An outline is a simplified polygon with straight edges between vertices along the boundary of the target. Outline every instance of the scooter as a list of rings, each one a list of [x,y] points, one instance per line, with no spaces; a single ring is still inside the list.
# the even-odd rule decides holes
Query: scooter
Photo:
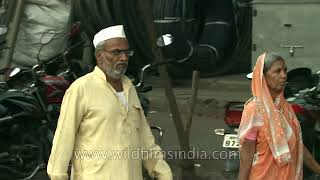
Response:
[[[320,113],[320,93],[319,73],[315,74],[312,74],[310,69],[306,68],[298,68],[291,70],[288,74],[287,82],[288,83],[284,93],[285,97],[292,107],[300,123],[304,144],[313,155],[318,162],[320,162],[319,154],[320,142],[320,127],[319,123]],[[240,146],[238,142],[237,134],[241,119],[243,108],[244,110],[244,102],[233,102],[228,102],[226,106],[224,121],[228,128],[226,129],[215,129],[214,134],[224,136],[223,144],[222,146],[229,149],[237,151]],[[239,160],[236,161],[227,159],[225,165],[225,171],[236,171],[239,167]],[[307,177],[312,175],[311,171],[305,168],[304,169],[304,176]],[[251,73],[246,76],[249,79],[253,78]]]

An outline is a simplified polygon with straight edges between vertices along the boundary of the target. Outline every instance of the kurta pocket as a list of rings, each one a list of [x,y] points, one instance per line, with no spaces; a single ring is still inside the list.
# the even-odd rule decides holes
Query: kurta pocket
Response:
[[[140,142],[141,126],[141,113],[143,112],[141,106],[137,105],[129,105],[128,113],[126,117],[126,119],[123,130],[120,137],[121,141],[121,143],[123,146],[124,147],[136,148],[140,146]]]
[[[132,105],[129,109],[127,117],[127,123],[134,127],[139,129],[141,125],[141,113],[143,113],[142,107],[138,105]]]

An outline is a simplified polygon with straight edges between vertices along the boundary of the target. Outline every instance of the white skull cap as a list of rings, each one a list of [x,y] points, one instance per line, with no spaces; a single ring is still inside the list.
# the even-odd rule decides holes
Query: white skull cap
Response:
[[[95,35],[93,41],[94,47],[96,47],[99,43],[109,39],[116,38],[126,38],[126,36],[124,30],[123,25],[117,25],[115,26],[111,26],[101,30]]]

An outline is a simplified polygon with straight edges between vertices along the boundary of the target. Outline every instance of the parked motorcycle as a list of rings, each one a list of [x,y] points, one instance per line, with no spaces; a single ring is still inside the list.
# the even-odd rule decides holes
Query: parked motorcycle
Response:
[[[45,153],[46,145],[41,142],[45,141],[44,137],[45,129],[43,129],[43,123],[40,118],[41,117],[40,106],[35,98],[35,97],[24,91],[20,90],[14,90],[10,89],[2,93],[0,97],[0,140],[1,145],[0,152],[0,179],[26,179],[24,180],[31,179],[36,173],[36,172],[45,167],[44,159],[46,158]]]
[[[3,146],[0,150],[0,179],[31,179],[36,173],[39,170],[46,167],[46,163],[50,154],[51,146],[63,96],[70,83],[62,76],[48,75],[46,72],[51,63],[59,60],[59,58],[54,58],[49,61],[44,62],[40,61],[40,50],[55,37],[55,32],[48,32],[43,34],[40,41],[41,45],[37,57],[39,64],[35,65],[32,69],[23,70],[16,68],[10,73],[8,81],[1,83],[0,106],[0,141]],[[73,75],[68,67],[64,72],[59,74],[68,75]],[[68,76],[76,78],[75,76]]]
[[[58,58],[54,58],[47,61],[42,61],[40,58],[41,51],[44,46],[52,41],[56,34],[56,33],[51,31],[43,34],[40,40],[41,46],[37,55],[37,59],[39,64],[34,65],[32,69],[24,70],[17,68],[14,69],[15,75],[10,78],[7,82],[10,88],[19,89],[30,89],[31,86],[33,90],[28,92],[28,93],[34,96],[37,100],[40,105],[43,118],[48,124],[48,139],[52,142],[53,137],[56,125],[60,110],[60,106],[65,92],[70,85],[70,83],[62,76],[54,75],[50,75],[47,73],[48,69],[53,65],[51,64],[56,64],[56,62],[61,60]],[[65,75],[71,72],[69,68],[66,70],[68,73],[64,73]]]
[[[312,74],[310,69],[306,68],[296,68],[287,73],[287,85],[284,92],[284,96],[291,105],[300,123],[304,144],[313,155],[318,162],[320,162],[320,153],[319,155],[320,147],[320,120],[319,122],[320,114],[320,93],[319,73],[315,74]],[[240,124],[242,112],[244,108],[244,102],[238,102],[228,102],[226,106],[224,121],[228,128],[229,129],[215,129],[215,134],[218,135],[224,136],[223,147],[233,150],[237,150],[239,147],[237,136],[238,128]],[[239,161],[237,161],[226,159],[225,171],[233,171],[239,169]],[[304,167],[304,176],[307,177],[313,175],[310,170]],[[251,73],[246,76],[249,79],[253,78]]]

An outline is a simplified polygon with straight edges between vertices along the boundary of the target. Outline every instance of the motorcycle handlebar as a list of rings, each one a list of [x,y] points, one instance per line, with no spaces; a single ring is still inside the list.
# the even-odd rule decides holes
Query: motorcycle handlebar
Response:
[[[158,131],[159,135],[159,138],[157,143],[159,144],[157,145],[161,145],[163,135],[163,131],[161,127],[155,126],[150,126],[151,130],[154,130]]]
[[[156,67],[163,65],[169,64],[174,62],[178,62],[177,61],[176,59],[170,59],[168,60],[163,62],[148,64],[144,66],[141,70],[140,76],[139,83],[134,86],[137,88],[141,88],[143,85],[143,80],[145,72],[150,69]]]
[[[11,116],[7,116],[2,118],[0,118],[0,124],[3,123],[7,123],[5,122],[10,121],[19,117],[25,116],[29,114],[25,112],[20,112]]]

